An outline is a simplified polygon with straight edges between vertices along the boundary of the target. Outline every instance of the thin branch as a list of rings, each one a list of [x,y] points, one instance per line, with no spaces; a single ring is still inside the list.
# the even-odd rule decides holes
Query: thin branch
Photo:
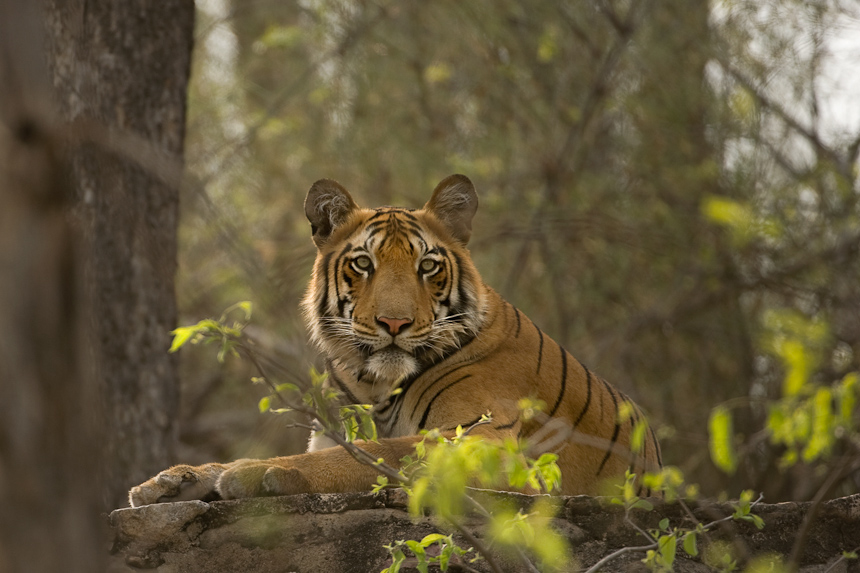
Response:
[[[629,517],[629,509],[625,513],[625,521],[648,539],[652,539],[653,543],[644,546],[632,547],[624,547],[604,557],[583,573],[595,573],[605,564],[627,553],[636,551],[641,552],[645,552],[655,549],[659,547],[658,541],[633,522]],[[734,519],[734,514],[707,523],[702,526],[705,532],[710,530],[720,524]],[[749,505],[751,510],[760,503],[764,497],[761,493],[758,498]],[[693,515],[684,504],[684,508],[695,523],[700,523],[698,519]]]
[[[629,552],[645,552],[658,548],[658,544],[656,542],[649,545],[633,547],[624,547],[604,557],[583,573],[595,573],[600,570],[601,567],[606,564]]]
[[[468,505],[486,519],[492,519],[493,517],[491,513],[472,497],[464,493],[464,498]],[[519,547],[515,547],[516,551],[521,562],[531,573],[540,573],[531,561]]]
[[[657,540],[649,533],[643,529],[630,518],[630,508],[625,508],[625,521],[646,539],[651,541],[652,543],[656,544]]]
[[[483,556],[494,573],[503,573],[504,571],[498,564],[489,549],[485,547],[482,541],[477,538],[469,531],[465,527],[460,524],[458,520],[447,517],[445,519]]]
[[[828,567],[823,573],[829,573],[839,564],[847,559],[844,553]],[[851,549],[850,553],[857,553],[860,549],[860,545],[852,550]]]

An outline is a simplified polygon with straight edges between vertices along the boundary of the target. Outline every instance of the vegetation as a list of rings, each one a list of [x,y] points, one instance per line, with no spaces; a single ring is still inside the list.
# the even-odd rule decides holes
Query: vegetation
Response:
[[[259,400],[259,412],[299,413],[311,422],[295,424],[315,433],[321,433],[347,450],[358,462],[375,467],[380,473],[375,491],[391,486],[404,488],[409,498],[409,512],[415,517],[431,513],[445,533],[432,533],[419,540],[397,540],[385,546],[391,556],[391,565],[381,573],[396,573],[407,563],[426,573],[431,564],[446,572],[453,562],[462,570],[472,571],[468,564],[483,558],[494,573],[504,570],[496,561],[497,551],[514,551],[528,571],[557,571],[575,568],[575,554],[565,538],[551,526],[556,504],[545,497],[537,497],[528,512],[514,511],[494,499],[481,503],[473,496],[474,487],[550,494],[560,486],[561,474],[554,453],[544,453],[536,460],[529,458],[529,444],[523,440],[494,443],[469,435],[473,428],[493,421],[490,411],[470,428],[458,427],[451,437],[431,429],[415,447],[414,456],[403,457],[401,467],[392,467],[363,449],[362,442],[378,440],[371,404],[344,404],[344,395],[324,384],[327,376],[312,369],[310,383],[278,382],[269,366],[274,365],[245,332],[251,318],[251,302],[240,302],[230,307],[219,320],[205,319],[195,325],[175,329],[172,352],[189,343],[218,343],[218,362],[231,355],[246,357],[260,375],[252,381],[266,385],[272,393]],[[732,514],[702,524],[686,503],[698,501],[699,486],[686,483],[682,471],[673,465],[641,477],[649,490],[684,509],[686,525],[680,526],[663,517],[656,528],[645,529],[631,515],[637,510],[652,512],[653,503],[637,496],[637,475],[629,471],[617,494],[609,502],[624,506],[624,521],[646,540],[646,545],[625,547],[603,557],[585,571],[596,573],[626,553],[640,552],[649,571],[672,572],[679,545],[690,558],[699,557],[699,538],[706,538],[704,562],[716,571],[735,571],[739,561],[732,548],[707,533],[726,521],[748,521],[761,530],[766,522],[751,510],[765,497],[748,490],[741,492]],[[832,447],[847,434],[851,470],[830,471],[827,476],[830,487],[860,467],[856,453],[860,440],[860,423],[853,418],[858,396],[858,373],[849,374],[835,389],[820,388],[811,396],[798,398],[808,381],[794,381],[795,374],[790,368],[784,384],[797,387],[783,399],[770,404],[771,416],[764,431],[772,443],[789,446],[781,462],[784,469],[821,459],[829,460]],[[713,409],[709,423],[712,462],[731,475],[737,468],[730,413],[723,404]],[[816,503],[807,514],[790,556],[757,555],[746,564],[749,571],[792,571],[796,568],[817,508]],[[482,517],[489,543],[474,535],[463,523],[468,513]],[[521,416],[529,418],[544,405],[527,399],[520,402]],[[453,531],[474,545],[466,549],[456,544]],[[230,311],[242,311],[242,317],[227,323]],[[856,551],[844,551],[840,560],[856,558]],[[632,438],[631,448],[641,448],[644,440]],[[821,489],[817,499],[819,503],[829,490]],[[648,431],[644,420],[641,432]],[[537,567],[530,556],[537,556]]]
[[[280,341],[273,350],[294,373],[308,370],[304,331],[296,310],[314,253],[301,204],[310,181],[330,176],[349,186],[362,204],[422,205],[435,181],[452,172],[466,172],[478,185],[481,204],[470,249],[485,279],[584,362],[632,395],[659,429],[665,457],[710,496],[752,488],[771,501],[838,495],[857,489],[849,461],[857,436],[835,430],[851,400],[808,427],[833,430],[834,443],[789,442],[780,436],[822,411],[828,395],[838,401],[860,365],[860,283],[857,162],[860,122],[850,107],[851,34],[860,16],[855,3],[772,0],[546,3],[526,9],[517,2],[413,2],[333,0],[279,4],[201,1],[187,149],[192,176],[184,202],[179,308],[193,321],[240,299],[253,298],[265,319],[257,338]],[[197,358],[184,358],[186,439],[207,459],[301,451],[304,439],[298,431],[287,435],[257,421],[250,405],[245,418],[233,420],[229,438],[202,431],[246,394],[241,367],[220,376]],[[717,462],[733,472],[717,471],[708,453],[710,412],[720,404],[716,424],[734,457]],[[234,435],[254,432],[255,450],[235,441]]]

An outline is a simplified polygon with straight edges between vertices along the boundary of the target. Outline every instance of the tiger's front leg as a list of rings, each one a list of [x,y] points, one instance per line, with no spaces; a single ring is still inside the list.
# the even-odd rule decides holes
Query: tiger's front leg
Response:
[[[289,495],[301,493],[332,493],[370,490],[376,482],[379,471],[372,466],[356,461],[343,447],[335,446],[298,455],[261,460],[241,460],[232,464],[219,478],[216,488],[222,498],[227,499],[275,495]],[[356,441],[355,445],[366,451],[375,459],[381,458],[391,467],[400,467],[400,459],[414,452],[414,447],[420,436],[381,439],[377,442]]]
[[[241,459],[228,464],[211,463],[199,466],[177,465],[162,472],[129,491],[129,502],[132,507],[156,503],[197,499],[210,500],[307,493],[328,493],[369,490],[376,482],[379,472],[375,468],[357,461],[343,448],[336,446],[317,451],[291,456],[261,460]],[[399,467],[401,458],[413,452],[415,443],[422,438],[417,436],[383,439],[378,442],[356,442],[375,459],[382,458],[390,466]]]
[[[218,480],[223,472],[231,465],[228,464],[210,463],[199,466],[177,465],[165,470],[138,486],[133,487],[129,493],[129,501],[131,508],[155,503],[194,500],[194,499],[207,500],[220,499],[216,488]]]

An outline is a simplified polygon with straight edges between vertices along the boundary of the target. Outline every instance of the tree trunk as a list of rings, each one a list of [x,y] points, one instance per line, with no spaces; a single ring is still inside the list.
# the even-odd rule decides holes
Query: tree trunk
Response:
[[[41,23],[30,0],[4,0],[0,4],[0,144],[0,366],[0,571],[68,572],[85,573],[103,569],[103,528],[99,518],[100,425],[98,383],[86,373],[78,240],[66,214],[70,195],[62,162],[61,131],[51,115],[49,83],[43,61]]]
[[[124,505],[128,488],[151,476],[173,461],[178,403],[177,360],[167,353],[176,319],[174,284],[179,183],[185,124],[187,87],[193,38],[194,5],[192,0],[140,0],[132,2],[48,0],[46,7],[48,61],[62,117],[75,124],[82,143],[71,151],[71,169],[76,201],[74,210],[85,231],[87,260],[86,277],[93,314],[93,353],[101,384],[109,436],[102,445],[108,462],[103,501],[108,508]]]

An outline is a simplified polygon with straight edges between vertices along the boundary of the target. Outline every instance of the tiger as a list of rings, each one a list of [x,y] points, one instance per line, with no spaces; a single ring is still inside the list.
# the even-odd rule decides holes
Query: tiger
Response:
[[[424,430],[437,429],[445,435],[467,427],[484,440],[534,440],[558,455],[562,495],[600,494],[606,481],[623,480],[628,470],[639,476],[662,468],[660,445],[650,425],[632,448],[633,432],[644,418],[641,410],[625,395],[581,363],[482,280],[467,249],[478,204],[475,187],[467,176],[456,174],[441,180],[422,209],[390,207],[360,208],[342,185],[328,178],[314,182],[307,194],[304,207],[317,253],[310,282],[301,305],[310,336],[325,357],[327,381],[350,404],[370,404],[379,439],[357,443],[373,457],[399,468],[404,457],[412,453]],[[174,466],[129,491],[130,506],[188,499],[225,499],[305,493],[328,493],[368,490],[377,482],[378,470],[354,460],[348,452],[318,434],[310,439],[307,453],[270,459]],[[524,416],[520,403],[523,398],[545,406],[542,418]],[[653,493],[637,479],[640,496]],[[489,412],[489,422],[477,423]]]

